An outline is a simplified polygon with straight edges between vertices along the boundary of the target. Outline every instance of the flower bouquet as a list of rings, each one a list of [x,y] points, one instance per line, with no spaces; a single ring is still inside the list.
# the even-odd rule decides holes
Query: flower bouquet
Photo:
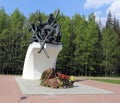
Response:
[[[42,86],[54,88],[68,88],[73,87],[73,83],[75,82],[75,78],[73,76],[69,76],[61,73],[55,73],[54,69],[50,68],[46,70],[42,73],[40,85]]]

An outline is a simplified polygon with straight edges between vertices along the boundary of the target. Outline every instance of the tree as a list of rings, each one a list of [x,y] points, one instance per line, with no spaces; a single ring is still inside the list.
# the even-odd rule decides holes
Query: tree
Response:
[[[0,72],[3,73],[4,68],[5,64],[4,66],[5,61],[6,57],[5,59],[6,55],[5,53],[6,49],[4,48],[5,44],[5,40],[6,36],[8,36],[9,32],[9,17],[5,11],[4,12],[4,8],[1,8],[0,11]],[[6,34],[8,35],[4,35],[5,34]]]
[[[105,76],[112,75],[116,75],[116,71],[118,70],[119,64],[118,62],[120,59],[119,57],[120,53],[119,54],[120,49],[119,42],[120,44],[119,35],[119,24],[115,17],[114,18],[113,20],[111,13],[109,11],[106,23],[106,27],[103,29],[102,34],[103,35],[102,40],[103,56],[103,60],[102,65],[104,66],[105,70],[104,69],[105,73]]]
[[[117,68],[117,65],[116,65],[118,61],[117,58],[120,54],[119,55],[120,47],[118,46],[119,38],[118,40],[118,35],[116,34],[112,28],[108,28],[104,30],[103,31],[102,36],[103,34],[102,40],[103,54],[104,58],[103,59],[103,65],[105,68],[105,76],[112,75],[112,73],[115,73],[115,69]]]
[[[38,10],[37,9],[34,13],[30,14],[29,18],[28,19],[29,22],[32,23],[38,23],[38,20],[42,21],[46,21],[47,17],[44,13],[42,13]]]
[[[76,14],[71,18],[62,14],[58,15],[57,20],[57,22],[61,25],[62,41],[61,39],[63,48],[59,55],[57,59],[57,70],[61,70],[62,72],[67,74],[70,75],[83,75],[104,76],[102,75],[109,76],[120,75],[120,63],[119,65],[120,57],[120,29],[119,20],[117,20],[114,16],[114,20],[112,17],[111,13],[109,11],[105,27],[102,28],[100,24],[96,23],[94,13],[89,14],[88,19],[83,15],[82,17],[80,14]],[[17,9],[10,15],[9,15],[5,12],[4,8],[1,8],[0,11],[0,73],[19,74],[22,72],[25,55],[29,44],[32,37],[32,33],[29,30],[28,26],[28,22],[33,23],[38,23],[38,19],[43,22],[45,22],[47,18],[47,15],[37,10],[37,11],[33,13],[27,18]],[[52,14],[54,15],[56,11]]]
[[[112,28],[113,26],[113,22],[111,12],[109,11],[107,18],[106,24],[106,28]]]
[[[82,72],[83,75],[83,65],[82,64],[84,63],[81,59],[82,56],[81,55],[82,50],[81,52],[81,47],[83,40],[85,27],[87,26],[87,23],[84,17],[82,17],[78,14],[75,14],[72,19],[72,22],[74,34],[75,36],[73,37],[75,37],[73,41],[75,48],[74,46],[75,49],[73,53],[74,53],[74,62],[73,60],[74,64],[75,67],[73,68],[80,72]]]
[[[70,41],[69,36],[71,35],[70,30],[71,21],[69,17],[65,17],[64,15],[60,15],[58,18],[58,22],[60,23],[61,27],[62,37],[62,41],[61,39],[63,46],[62,44],[63,48],[60,54],[59,55],[57,63],[57,66],[58,68],[63,70],[64,68],[65,71],[62,72],[65,72],[67,74],[68,71],[69,72],[71,68],[69,64],[70,59],[71,59],[69,54],[70,50],[69,45],[70,47]],[[66,71],[66,68],[68,68],[68,70]]]
[[[23,31],[23,27],[25,19],[25,18],[20,12],[18,9],[16,9],[9,18],[9,25],[8,29],[4,29],[2,33],[3,37],[3,43],[2,48],[3,46],[2,50],[3,48],[2,52],[6,55],[3,56],[4,60],[2,61],[4,61],[3,68],[5,69],[5,73],[10,73],[16,71],[14,70],[19,70],[23,68],[21,68],[23,65],[23,59],[24,55],[22,55],[22,53],[24,50],[24,49],[21,44],[22,44],[23,40],[23,35],[24,35]]]
[[[101,27],[102,29],[101,24],[101,20],[97,25],[97,27],[96,28],[98,33],[97,34],[97,40],[94,46],[95,48],[94,49],[93,56],[95,63],[94,64],[94,68],[93,66],[94,70],[92,74],[94,76],[100,76],[98,75],[102,76],[103,74],[102,61],[102,59],[103,55],[102,50],[103,52],[101,43],[102,37],[102,32]]]
[[[9,17],[5,11],[4,8],[1,8],[0,11],[0,35],[2,31],[6,28],[8,28],[9,24],[8,26],[9,22]]]

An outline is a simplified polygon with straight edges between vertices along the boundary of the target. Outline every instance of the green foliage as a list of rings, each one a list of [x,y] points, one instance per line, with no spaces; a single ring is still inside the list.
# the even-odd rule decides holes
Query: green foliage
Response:
[[[24,33],[23,26],[25,22],[25,18],[26,19],[24,15],[23,16],[17,8],[9,17],[7,21],[10,21],[5,23],[7,23],[5,27],[1,29],[3,30],[2,31],[0,35],[1,45],[0,44],[1,48],[1,52],[0,50],[1,55],[2,55],[0,59],[2,60],[1,64],[1,68],[4,72],[5,73],[15,73],[15,71],[17,71],[21,72],[21,68],[22,69],[25,55],[26,48],[24,48],[26,44],[26,46],[27,46],[26,42],[24,45],[24,35],[25,35]],[[8,17],[7,14],[6,17]],[[27,39],[26,37],[25,39]]]
[[[114,16],[114,20],[112,17],[111,13],[109,12],[106,23],[105,27],[102,28],[100,24],[96,23],[94,13],[92,13],[88,16],[87,20],[85,16],[81,16],[80,14],[76,14],[71,18],[62,14],[59,15],[57,19],[58,22],[61,26],[62,40],[62,44],[63,48],[58,57],[57,62],[57,69],[62,71],[64,73],[70,75],[77,75],[108,76],[119,76],[120,74],[120,63],[119,65],[120,57],[120,29],[119,22]],[[30,23],[35,22],[33,23],[38,23],[37,18],[41,21],[45,22],[47,18],[47,15],[38,11],[31,13],[31,15],[27,18],[18,10],[20,9],[15,9],[13,13],[9,15],[5,12],[4,8],[1,8],[0,11],[0,73],[19,74],[22,72],[23,65],[25,56],[26,55],[26,51],[30,42],[30,38],[32,37],[32,33],[29,32],[29,29],[27,24],[28,20]]]
[[[41,13],[41,12],[37,10],[36,12],[32,13],[29,17],[29,22],[38,23],[38,20],[43,21],[44,21],[48,18],[47,17],[44,13]]]
[[[119,50],[120,52],[119,42],[119,38],[117,34],[115,33],[113,29],[109,28],[105,29],[102,34],[103,34],[102,44],[103,52],[103,62],[102,63],[105,68],[105,75],[109,75],[113,72],[115,72],[115,70],[117,67],[117,63],[119,59],[118,60],[117,56],[120,55]]]
[[[115,84],[120,84],[120,80],[108,79],[93,79],[91,80],[96,80],[97,81],[110,83]]]

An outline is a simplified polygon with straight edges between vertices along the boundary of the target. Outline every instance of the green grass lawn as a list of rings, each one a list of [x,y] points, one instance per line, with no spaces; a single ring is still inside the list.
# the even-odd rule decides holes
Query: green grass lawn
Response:
[[[116,80],[108,79],[91,79],[94,80],[104,82],[116,84],[120,84],[120,80]]]

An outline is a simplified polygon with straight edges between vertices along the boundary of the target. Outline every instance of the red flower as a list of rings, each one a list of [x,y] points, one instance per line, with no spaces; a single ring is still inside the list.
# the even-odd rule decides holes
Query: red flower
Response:
[[[67,75],[63,74],[58,74],[58,77],[62,79],[68,79],[69,77]]]

